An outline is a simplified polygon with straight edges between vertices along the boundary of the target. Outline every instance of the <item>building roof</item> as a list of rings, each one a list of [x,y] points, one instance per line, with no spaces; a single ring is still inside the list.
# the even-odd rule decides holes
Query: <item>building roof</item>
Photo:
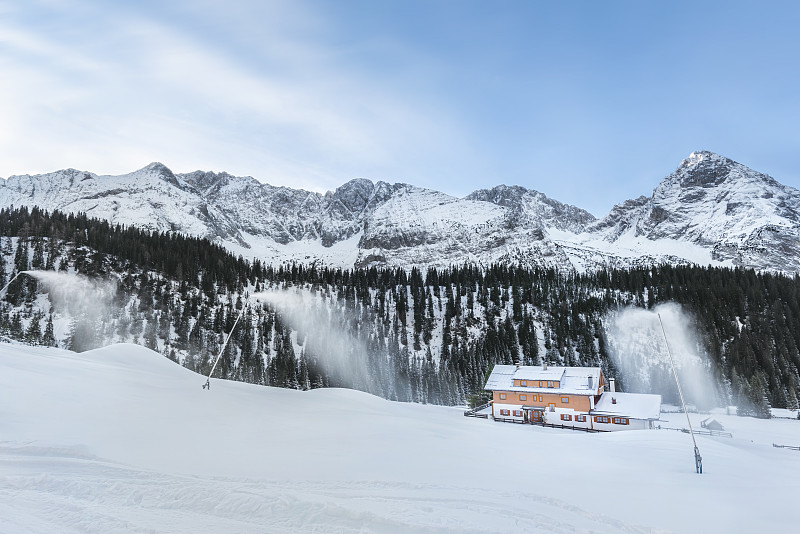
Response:
[[[710,430],[714,430],[723,431],[725,430],[723,425],[715,419],[711,418],[707,418],[700,423],[702,427]]]
[[[566,367],[558,367],[548,366],[546,369],[541,366],[520,366],[516,372],[514,377],[515,379],[532,380],[544,380],[551,381],[560,380],[564,373]]]
[[[513,386],[513,377],[517,369],[515,365],[495,365],[487,381],[484,390],[504,389]]]
[[[546,369],[542,366],[495,365],[484,389],[522,392],[591,395],[598,395],[601,372],[600,367],[578,367],[548,366]],[[514,380],[531,380],[558,381],[561,386],[557,388],[549,388],[514,386]]]
[[[601,396],[594,408],[590,413],[594,415],[622,416],[634,419],[651,420],[656,420],[660,418],[661,400],[661,395],[613,392],[605,392]]]

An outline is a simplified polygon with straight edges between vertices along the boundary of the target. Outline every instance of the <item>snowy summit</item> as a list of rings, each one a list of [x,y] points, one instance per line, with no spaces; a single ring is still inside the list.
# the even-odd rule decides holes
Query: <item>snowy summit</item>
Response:
[[[519,186],[501,186],[477,191],[463,198],[406,184],[353,180],[325,195],[262,183],[250,177],[199,171],[177,175],[158,162],[122,176],[101,176],[71,169],[35,176],[12,176],[0,184],[0,207],[24,206],[86,214],[118,224],[209,238],[242,255],[271,263],[294,261],[344,267],[444,267],[466,261],[486,265],[497,262],[583,271],[601,267],[626,267],[666,263],[751,267],[759,270],[800,272],[800,192],[718,154],[702,151],[693,153],[649,195],[619,204],[599,220],[586,211]]]

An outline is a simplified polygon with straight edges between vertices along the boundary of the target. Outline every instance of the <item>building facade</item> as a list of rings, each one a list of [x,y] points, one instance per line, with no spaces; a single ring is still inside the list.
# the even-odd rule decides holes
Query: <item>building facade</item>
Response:
[[[485,389],[492,392],[492,415],[495,420],[525,423],[545,423],[607,431],[648,428],[660,417],[661,396],[657,395],[624,393],[614,392],[613,379],[608,383],[600,367],[531,366],[496,365],[487,381]]]

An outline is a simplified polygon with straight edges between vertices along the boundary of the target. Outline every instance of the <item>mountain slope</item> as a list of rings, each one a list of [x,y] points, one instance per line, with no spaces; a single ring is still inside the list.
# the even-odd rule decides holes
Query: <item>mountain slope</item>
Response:
[[[610,243],[616,243],[627,237],[644,238],[652,242],[663,240],[682,241],[710,250],[712,260],[761,269],[776,269],[796,272],[800,270],[800,191],[781,184],[772,178],[722,156],[706,151],[693,153],[670,175],[662,181],[650,198],[643,197],[615,207],[609,215],[587,227],[587,232],[598,235]]]
[[[649,197],[643,196],[617,205],[599,221],[589,213],[519,186],[499,186],[460,198],[406,184],[353,180],[325,195],[262,183],[250,177],[200,171],[176,175],[159,162],[122,176],[100,176],[71,169],[37,176],[14,176],[0,183],[0,207],[27,205],[70,212],[85,212],[91,216],[160,231],[176,231],[217,241],[236,253],[272,262],[296,261],[345,267],[394,266],[440,267],[468,262],[484,265],[497,262],[580,270],[668,263],[688,263],[753,267],[757,269],[800,272],[800,192],[731,160],[710,152],[695,152],[664,180]]]

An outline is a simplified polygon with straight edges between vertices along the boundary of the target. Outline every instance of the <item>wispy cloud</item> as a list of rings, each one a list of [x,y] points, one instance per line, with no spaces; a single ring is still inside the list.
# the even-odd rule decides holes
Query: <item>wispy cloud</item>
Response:
[[[103,3],[63,2],[37,6],[38,13],[18,13],[17,20],[0,22],[2,81],[0,110],[5,118],[1,127],[0,174],[23,172],[42,172],[68,166],[81,167],[100,172],[123,172],[157,159],[177,169],[212,168],[250,174],[269,181],[316,188],[337,186],[347,173],[391,168],[397,155],[427,137],[456,137],[444,126],[448,120],[417,111],[408,100],[376,83],[309,38],[297,43],[290,35],[292,27],[269,33],[269,27],[280,25],[274,21],[255,38],[247,10],[232,14],[226,10],[227,24],[240,24],[248,32],[234,47],[217,36],[236,32],[236,27],[205,32],[200,20],[191,25],[171,23],[175,13],[115,8]],[[292,12],[290,4],[279,4],[275,10],[285,23],[314,19]],[[206,21],[223,10],[207,2]],[[324,21],[314,20],[310,29],[324,33]],[[38,24],[23,24],[25,18],[40,19]]]
[[[0,3],[0,175],[43,172],[70,166],[102,173],[123,173],[158,159],[177,171],[209,169],[249,175],[273,183],[324,191],[355,177],[405,181],[458,194],[502,183],[517,183],[602,214],[615,202],[647,193],[693,149],[714,149],[798,187],[796,70],[789,69],[800,49],[797,6],[785,6],[779,17],[754,5],[735,3],[724,9],[696,2],[619,4],[461,1],[197,0],[110,2],[103,0],[8,0]]]

